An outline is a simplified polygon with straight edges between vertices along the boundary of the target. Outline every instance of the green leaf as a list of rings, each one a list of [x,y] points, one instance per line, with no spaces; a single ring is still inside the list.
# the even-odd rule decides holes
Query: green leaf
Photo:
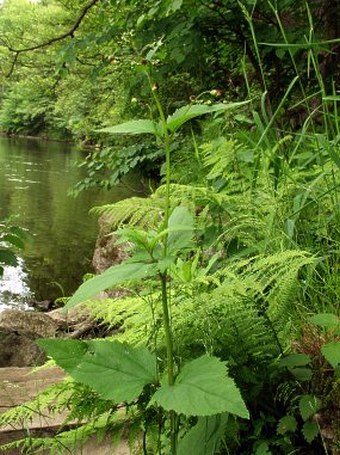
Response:
[[[24,248],[24,243],[22,239],[16,235],[11,234],[7,234],[3,236],[2,240],[7,242],[16,247],[22,249]]]
[[[182,7],[183,1],[184,0],[172,0],[169,5],[168,9],[168,13],[170,12],[174,12],[178,10]]]
[[[324,101],[332,101],[330,102],[339,101],[340,103],[340,95],[330,95],[328,96],[323,96],[322,99]]]
[[[180,108],[175,111],[172,115],[168,117],[167,122],[168,129],[173,133],[185,123],[192,119],[206,114],[224,111],[240,107],[250,102],[248,101],[234,103],[224,104],[221,103],[213,105],[193,104],[187,105]]]
[[[111,267],[101,274],[83,283],[67,303],[64,309],[69,309],[78,304],[87,300],[101,292],[107,289],[118,285],[124,282],[147,278],[148,277],[154,275],[157,270],[157,264],[147,264],[140,262],[132,263],[134,262],[125,262]]]
[[[16,266],[17,264],[17,260],[16,256],[12,251],[5,249],[1,249],[0,252],[0,263],[3,264],[11,266]]]
[[[290,373],[294,375],[296,379],[297,379],[300,381],[307,381],[311,380],[313,375],[313,371],[309,368],[291,368],[293,369],[289,369]]]
[[[329,313],[321,313],[314,315],[310,318],[310,322],[316,325],[329,329],[336,328],[339,324],[340,326],[340,320],[335,314]]]
[[[321,351],[324,356],[334,369],[338,367],[340,364],[340,341],[333,341],[335,342],[330,342],[326,344],[325,344],[321,347]]]
[[[319,433],[319,429],[317,423],[312,421],[306,421],[303,426],[302,431],[304,437],[307,442],[310,443],[316,438]]]
[[[312,395],[302,395],[299,401],[299,407],[300,413],[304,421],[305,421],[315,414],[321,407],[322,403],[320,399]]]
[[[78,364],[82,361],[83,356],[85,355],[88,349],[87,343],[82,341],[76,340],[65,340],[45,339],[37,340],[37,344],[45,350],[56,362],[56,363],[66,371],[68,371],[77,368]]]
[[[190,212],[186,207],[181,206],[175,208],[171,214],[169,218],[168,225],[168,238],[167,243],[169,252],[173,252],[192,246],[192,240],[194,229],[194,220]]]
[[[288,432],[295,432],[297,428],[297,422],[294,416],[290,415],[286,415],[280,419],[277,429],[277,433],[281,435],[285,435]]]
[[[287,43],[274,43],[260,42],[259,45],[272,47],[275,48],[289,49],[293,50],[306,49],[324,49],[327,53],[327,48],[321,46],[328,43],[325,41],[319,42],[315,42],[297,43],[293,44]]]
[[[207,416],[220,413],[227,412],[237,415],[244,418],[249,418],[249,414],[240,393],[233,380],[226,375],[226,369],[225,364],[215,357],[203,356],[185,365],[179,374],[173,386],[163,385],[152,397],[150,404],[157,404],[167,410],[173,410],[180,414],[188,415]]]
[[[144,119],[140,119],[138,120],[134,120],[130,121],[117,125],[97,130],[99,132],[103,132],[113,134],[150,134],[159,135],[161,131],[159,125],[150,120]]]
[[[255,454],[256,455],[272,455],[272,453],[269,448],[269,446],[267,442],[262,442],[257,448]]]
[[[201,455],[214,455],[218,450],[226,429],[228,418],[228,414],[220,414],[207,417],[200,417],[196,425],[192,428],[189,431],[183,438],[179,440],[178,449],[178,455],[186,455],[190,454]]]
[[[155,381],[156,375],[156,357],[144,348],[134,348],[118,341],[98,340],[85,342],[76,340],[58,340],[39,340],[38,343],[56,362],[62,368],[75,380],[91,387],[105,399],[109,399],[118,403],[123,401],[130,402],[139,396],[144,386]]]
[[[10,233],[11,233],[20,238],[23,240],[25,240],[30,237],[28,233],[23,229],[17,226],[10,226],[9,229]]]
[[[311,360],[309,356],[304,354],[291,354],[284,358],[280,361],[280,367],[294,368],[295,367],[305,366],[309,364]]]

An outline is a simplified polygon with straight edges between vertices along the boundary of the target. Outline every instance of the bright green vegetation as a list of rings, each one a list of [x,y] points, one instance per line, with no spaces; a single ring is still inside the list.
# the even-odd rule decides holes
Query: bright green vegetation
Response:
[[[53,34],[32,39],[10,35],[2,40],[2,51],[11,75],[2,105],[2,126],[11,132],[9,105],[17,106],[15,86],[30,79],[21,77],[18,71],[42,74],[38,64],[24,66],[24,59],[57,60],[59,65],[50,76],[53,82],[44,123],[64,128],[71,136],[104,144],[87,159],[89,178],[78,185],[78,190],[94,185],[109,186],[135,166],[160,169],[160,186],[147,198],[132,198],[94,209],[99,214],[105,214],[122,240],[130,244],[130,259],[83,283],[66,304],[66,309],[81,304],[89,308],[95,318],[120,330],[113,340],[44,340],[39,343],[71,378],[45,392],[27,407],[22,406],[0,417],[3,423],[26,419],[45,408],[71,409],[70,419],[89,420],[76,431],[64,431],[52,438],[27,438],[17,444],[34,454],[47,448],[59,454],[99,431],[111,432],[115,441],[126,434],[136,454],[200,455],[227,454],[239,455],[337,454],[340,444],[340,389],[339,248],[340,126],[338,113],[339,93],[339,9],[336,2],[248,1],[233,2],[226,0],[209,3],[186,0],[165,0],[158,2],[91,2],[82,22],[75,21],[73,11],[61,8],[59,24],[65,23],[63,39],[51,41]],[[120,299],[96,300],[99,291],[120,286],[130,292]],[[55,4],[48,3],[30,8],[51,8]],[[52,25],[46,13],[46,31]]]

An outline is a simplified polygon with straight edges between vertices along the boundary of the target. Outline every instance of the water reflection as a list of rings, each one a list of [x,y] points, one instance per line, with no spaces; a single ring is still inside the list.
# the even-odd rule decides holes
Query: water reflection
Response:
[[[0,281],[0,311],[9,307],[14,307],[22,309],[29,309],[29,303],[32,298],[32,293],[28,285],[28,273],[24,269],[24,262],[22,258],[18,258],[18,264],[16,267],[8,266],[4,267],[4,273]]]
[[[79,285],[84,274],[91,270],[91,260],[98,229],[97,217],[89,214],[89,209],[94,206],[123,199],[130,196],[134,189],[140,195],[142,188],[139,177],[130,177],[126,185],[118,186],[109,193],[104,191],[83,192],[76,200],[67,196],[68,190],[84,177],[84,170],[74,165],[85,156],[82,152],[64,144],[30,140],[7,139],[0,137],[0,220],[15,216],[15,224],[27,229],[33,238],[26,246],[21,255],[24,261],[17,270],[6,270],[7,282],[19,287],[25,282],[34,300],[52,300],[63,295],[70,295]],[[23,298],[17,298],[17,304],[21,304],[27,298],[26,287],[21,287],[22,293],[12,293],[6,289],[0,290],[0,305],[13,304],[16,295]]]

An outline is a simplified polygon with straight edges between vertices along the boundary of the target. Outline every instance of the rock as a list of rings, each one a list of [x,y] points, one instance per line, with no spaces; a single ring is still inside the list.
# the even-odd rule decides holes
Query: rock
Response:
[[[58,326],[58,330],[67,331],[72,331],[74,327],[84,323],[89,320],[89,311],[81,306],[77,306],[66,311],[62,308],[56,309],[49,312],[48,315],[54,322]]]
[[[96,243],[92,263],[96,273],[101,273],[111,266],[122,262],[129,257],[129,245],[126,243],[120,244],[122,243],[117,244],[117,240],[118,238],[116,234],[112,233],[110,225],[111,224],[108,218],[103,216],[99,219],[100,231]]]
[[[45,353],[39,348],[35,342],[36,339],[54,337],[56,334],[58,326],[47,314],[8,309],[0,312],[0,367],[10,367],[12,366],[21,367],[41,365],[46,359]]]
[[[43,364],[46,360],[46,354],[41,350],[33,339],[27,336],[18,334],[14,332],[8,332],[0,331],[0,368],[9,367],[20,367],[35,366]]]
[[[128,242],[122,243],[118,243],[118,236],[114,233],[112,233],[110,219],[103,215],[99,220],[99,224],[100,228],[95,247],[92,263],[94,269],[97,274],[100,274],[110,267],[121,263],[128,258],[129,258],[130,246]],[[102,294],[101,298],[119,298],[127,294],[127,292],[121,289],[111,289]]]
[[[9,309],[0,312],[0,331],[6,331],[17,332],[21,334],[31,335],[36,338],[41,337],[47,338],[55,336],[57,325],[48,315],[31,311],[24,311]]]

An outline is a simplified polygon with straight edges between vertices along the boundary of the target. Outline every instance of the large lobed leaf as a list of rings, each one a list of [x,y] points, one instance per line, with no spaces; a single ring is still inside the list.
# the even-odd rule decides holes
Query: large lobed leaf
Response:
[[[221,103],[213,105],[196,104],[192,104],[184,106],[176,110],[172,115],[167,118],[167,124],[168,128],[171,132],[175,132],[178,129],[185,123],[190,120],[205,114],[219,112],[228,110],[239,107],[245,104],[249,103],[249,101],[245,101],[243,102],[238,102],[226,104]]]
[[[88,280],[81,285],[67,303],[64,309],[69,309],[78,304],[87,300],[101,292],[107,289],[118,285],[123,282],[136,280],[146,278],[153,275],[157,270],[157,264],[148,264],[140,262],[125,262],[111,267],[100,275]]]
[[[159,135],[160,131],[160,126],[154,122],[150,120],[144,119],[139,119],[137,120],[133,120],[120,124],[98,130],[98,132],[102,132],[114,134],[130,134],[134,135],[139,134],[150,134]]]
[[[55,361],[61,367],[75,380],[91,387],[105,399],[110,399],[117,403],[125,401],[130,402],[138,397],[144,386],[155,381],[156,375],[156,357],[145,348],[135,348],[121,342],[105,340],[84,341],[74,340],[56,340],[39,340],[38,343]]]
[[[150,404],[157,404],[166,410],[172,410],[180,414],[202,416],[208,416],[220,413],[227,412],[237,415],[244,418],[248,418],[249,414],[240,393],[233,380],[227,376],[225,364],[215,357],[203,356],[185,365],[172,386],[166,385],[161,386],[151,399]]]
[[[249,103],[249,101],[245,101],[243,102],[238,102],[226,104],[221,103],[213,105],[195,104],[186,105],[181,108],[176,110],[172,115],[167,118],[167,126],[170,132],[173,133],[185,123],[190,120],[205,114],[229,110],[243,105]],[[134,135],[141,134],[153,134],[160,137],[163,136],[162,128],[161,124],[147,119],[137,119],[97,130],[99,132],[114,134],[130,134]]]

